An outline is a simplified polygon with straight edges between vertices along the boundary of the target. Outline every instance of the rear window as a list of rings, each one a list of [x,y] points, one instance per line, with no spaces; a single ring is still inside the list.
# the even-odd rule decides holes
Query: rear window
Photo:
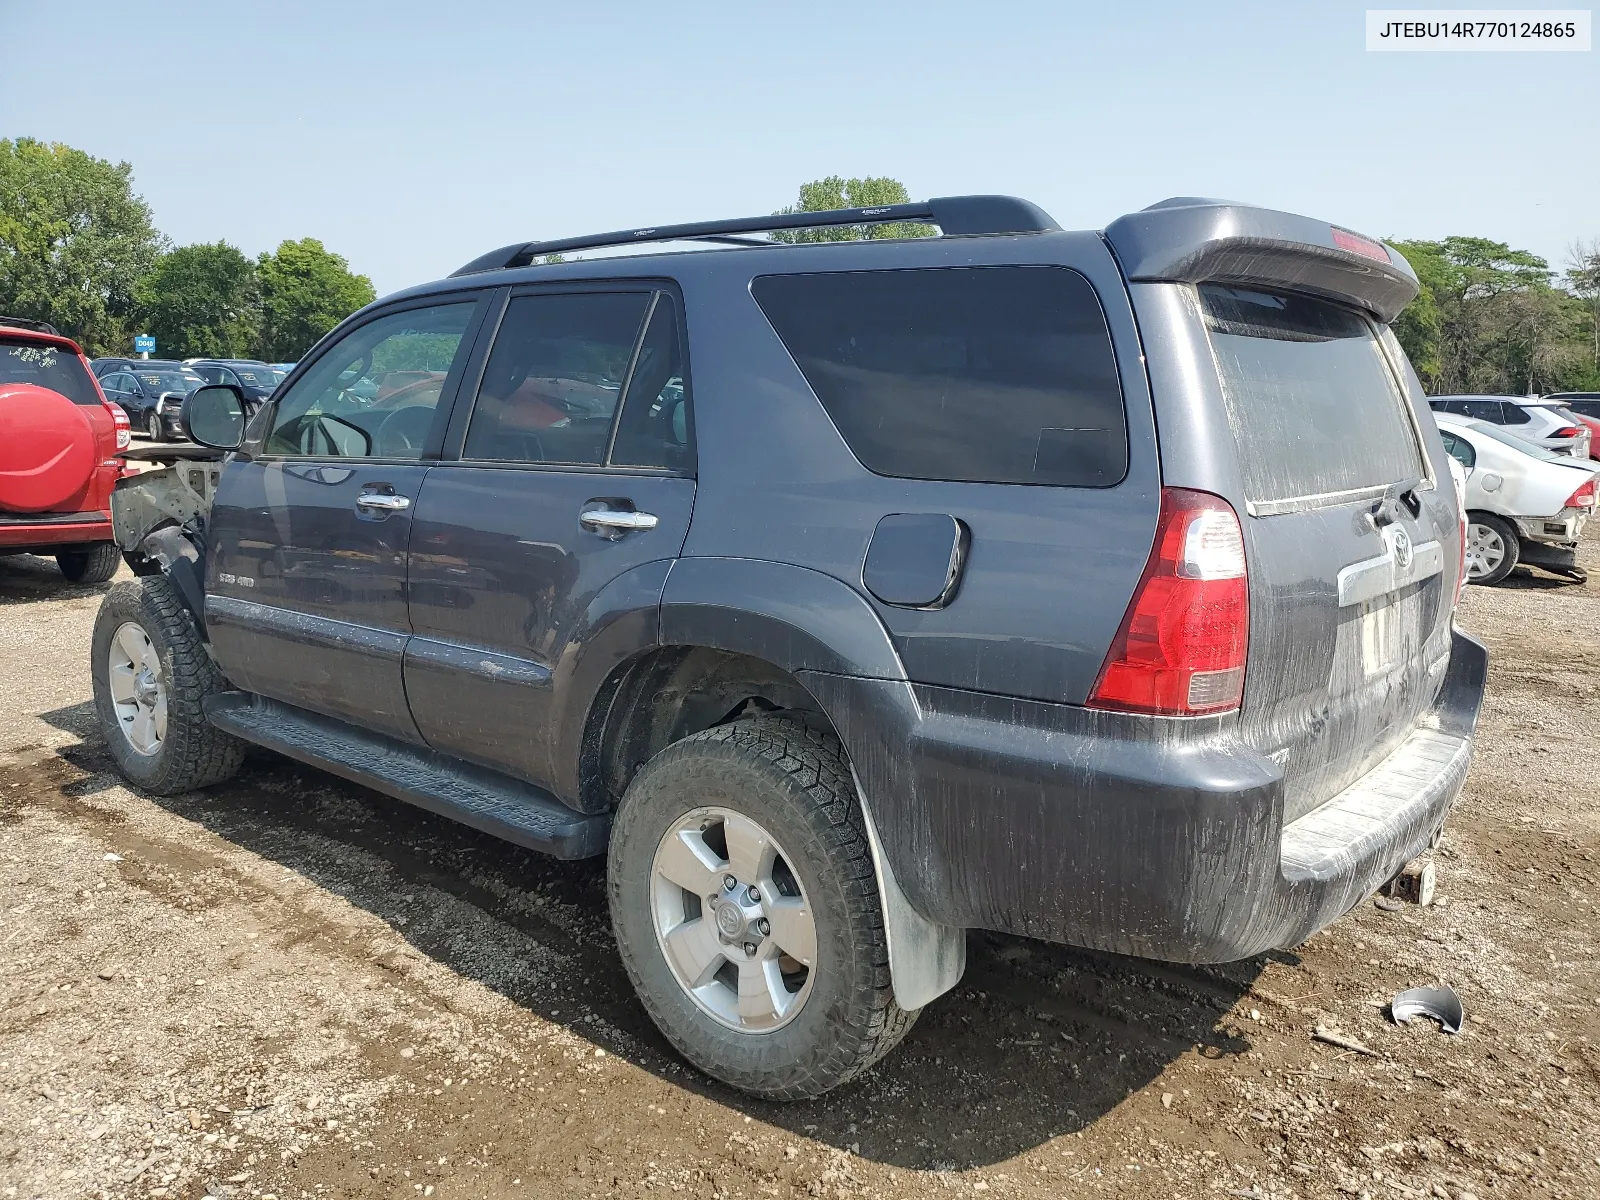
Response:
[[[77,355],[50,344],[31,342],[0,342],[0,384],[26,383],[44,387],[64,395],[76,405],[97,406],[101,404],[101,397],[81,360]]]
[[[764,276],[752,282],[753,295],[856,457],[875,474],[909,478],[1018,484],[1109,486],[1123,479],[1128,454],[1123,402],[1109,332],[1098,300],[1085,277],[1069,269],[1045,265]]]
[[[1417,481],[1426,474],[1416,434],[1394,376],[1380,348],[1374,326],[1362,315],[1334,304],[1306,297],[1218,285],[1201,285],[1200,299],[1240,457],[1246,495],[1255,510],[1363,489]]]

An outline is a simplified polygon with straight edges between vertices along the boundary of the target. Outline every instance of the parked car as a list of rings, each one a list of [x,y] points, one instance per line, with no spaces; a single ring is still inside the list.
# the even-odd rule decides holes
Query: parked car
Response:
[[[1546,395],[1542,399],[1547,402],[1558,403],[1573,410],[1577,415],[1593,418],[1600,418],[1600,392],[1563,392]]]
[[[0,556],[22,553],[54,555],[63,575],[72,582],[98,583],[111,579],[121,561],[110,517],[111,490],[123,471],[116,453],[129,447],[130,433],[126,415],[106,402],[78,345],[44,323],[0,316]]]
[[[206,383],[231,385],[238,388],[252,409],[271,396],[282,378],[264,362],[238,359],[188,359],[185,365],[202,377]]]
[[[184,367],[151,361],[134,363],[109,372],[99,380],[107,397],[125,411],[131,423],[152,441],[163,442],[183,438],[180,416],[184,398],[205,382],[200,376]]]
[[[1576,545],[1596,502],[1596,469],[1511,434],[1503,427],[1450,413],[1435,413],[1446,450],[1460,463],[1465,473],[1465,504],[1467,511],[1467,579],[1491,585],[1505,579],[1520,562],[1583,581],[1588,577],[1575,561]]]
[[[1545,402],[1560,405],[1562,411],[1585,425],[1591,432],[1590,456],[1591,460],[1600,459],[1600,393],[1571,392],[1550,394],[1542,398]]]
[[[1589,429],[1561,405],[1534,398],[1489,396],[1436,396],[1429,398],[1429,404],[1435,413],[1452,413],[1503,427],[1524,441],[1532,442],[1556,453],[1584,459],[1590,457],[1591,437]]]
[[[293,362],[280,362],[268,364],[273,371],[277,374],[280,383],[294,369],[297,363]]]
[[[356,313],[322,340],[253,422],[233,386],[201,387],[184,406],[196,459],[124,483],[116,497],[122,543],[141,573],[101,606],[91,653],[98,718],[119,769],[152,793],[179,793],[229,777],[255,742],[520,843],[570,858],[608,853],[609,907],[621,956],[646,1010],[699,1069],[763,1097],[809,1097],[854,1076],[899,1041],[921,1008],[960,980],[969,928],[1186,962],[1226,961],[1298,944],[1392,878],[1436,837],[1467,772],[1487,656],[1452,620],[1463,561],[1460,511],[1441,438],[1387,323],[1418,290],[1405,259],[1372,240],[1301,216],[1209,201],[1171,200],[1092,232],[1066,233],[1032,203],[1005,197],[956,197],[923,203],[645,229],[650,241],[878,221],[928,222],[943,236],[639,254],[640,231],[511,246]],[[626,243],[636,255],[546,265],[550,253]]]

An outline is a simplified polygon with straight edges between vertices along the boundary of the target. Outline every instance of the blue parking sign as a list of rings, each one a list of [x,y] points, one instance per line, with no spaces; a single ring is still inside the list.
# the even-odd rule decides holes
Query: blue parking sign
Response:
[[[152,353],[156,350],[156,340],[153,335],[141,334],[134,337],[134,348],[137,353],[145,354]]]

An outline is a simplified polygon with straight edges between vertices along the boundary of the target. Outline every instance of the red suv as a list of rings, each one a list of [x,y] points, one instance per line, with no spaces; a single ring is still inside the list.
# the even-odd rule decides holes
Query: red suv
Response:
[[[131,444],[127,415],[107,402],[79,346],[47,324],[0,316],[0,555],[31,553],[55,556],[64,577],[74,582],[104,582],[114,575],[122,556],[114,539],[109,497],[124,468],[116,454]]]

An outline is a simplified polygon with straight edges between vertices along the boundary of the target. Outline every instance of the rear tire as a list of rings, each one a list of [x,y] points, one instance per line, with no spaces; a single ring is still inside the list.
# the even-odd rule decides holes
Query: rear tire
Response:
[[[649,1016],[689,1063],[715,1078],[765,1100],[812,1098],[858,1075],[902,1040],[918,1014],[900,1009],[893,996],[881,905],[868,841],[847,760],[837,738],[784,718],[759,717],[708,729],[668,746],[639,771],[619,807],[609,849],[608,888],[613,925],[623,963]],[[693,990],[681,981],[683,955],[669,962],[660,914],[682,899],[681,928],[706,921],[707,983]],[[745,965],[766,953],[768,929],[774,956],[768,976],[782,1005],[794,1007],[744,1021]],[[723,912],[702,902],[747,893],[759,877],[763,918],[729,944],[717,941]],[[739,827],[760,835],[768,866],[748,880],[726,829]],[[795,911],[810,922],[810,957],[802,982],[787,929]],[[668,880],[661,855],[684,834],[698,854]],[[672,893],[679,874],[707,873],[697,892]],[[722,989],[723,1009],[697,998]],[[729,995],[737,996],[737,1013],[730,1022],[724,1005]],[[759,943],[763,950],[753,957],[740,950]],[[710,828],[709,836],[696,844],[696,831]]]
[[[55,556],[59,568],[66,579],[74,583],[96,584],[108,581],[115,575],[122,561],[121,549],[113,542],[95,543],[86,550],[59,551]]]
[[[156,795],[174,795],[220,782],[236,774],[245,756],[245,744],[211,725],[202,708],[206,698],[228,688],[225,680],[207,652],[193,619],[169,579],[156,574],[119,583],[107,592],[97,617],[92,640],[92,683],[96,710],[107,746],[121,773],[133,784]]]
[[[161,443],[165,441],[161,418],[152,410],[147,411],[145,430],[147,437],[153,442]]]
[[[1500,517],[1484,512],[1468,513],[1467,538],[1467,580],[1472,583],[1488,585],[1496,584],[1506,578],[1518,564],[1520,557],[1520,541],[1516,530]]]

